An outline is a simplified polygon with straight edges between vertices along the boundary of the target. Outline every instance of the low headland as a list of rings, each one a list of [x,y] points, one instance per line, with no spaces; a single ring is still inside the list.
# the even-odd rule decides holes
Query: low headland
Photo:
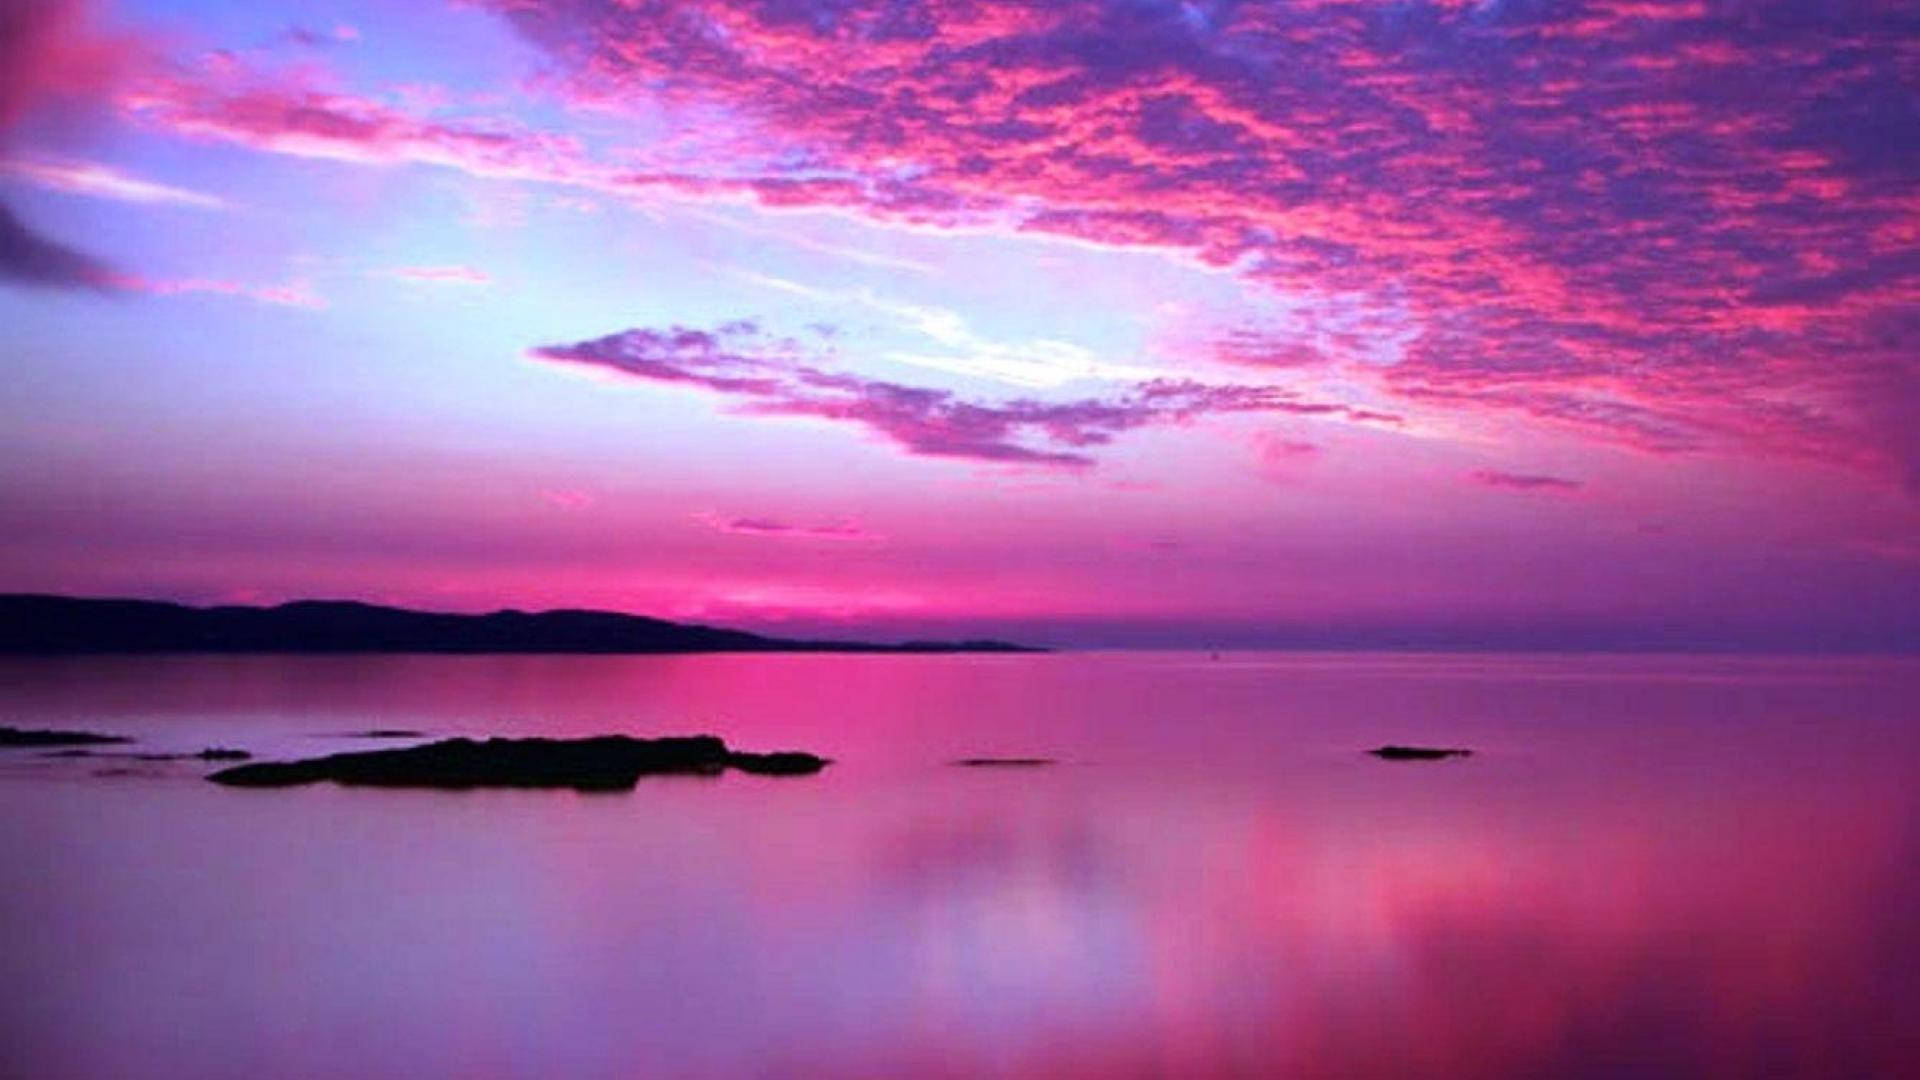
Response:
[[[84,731],[55,729],[26,729],[0,725],[0,747],[72,747],[123,744],[131,741],[124,737]]]
[[[0,653],[45,655],[180,652],[219,653],[529,653],[662,654],[732,652],[885,653],[1013,653],[1046,651],[999,641],[912,641],[896,644],[775,638],[742,631],[597,610],[501,611],[479,615],[425,612],[347,601],[297,601],[270,607],[233,606],[193,607],[160,601],[80,598],[33,594],[0,594]]]

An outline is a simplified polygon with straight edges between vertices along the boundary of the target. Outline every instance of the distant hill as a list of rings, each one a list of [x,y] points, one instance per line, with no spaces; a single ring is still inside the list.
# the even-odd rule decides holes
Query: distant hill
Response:
[[[85,653],[204,652],[229,653],[271,652],[554,653],[849,652],[874,653],[1015,652],[1043,651],[997,641],[917,642],[886,644],[778,639],[745,632],[603,611],[563,610],[532,613],[509,610],[480,615],[432,613],[343,601],[298,601],[271,607],[224,606],[201,608],[157,601],[77,598],[29,594],[0,594],[0,653],[72,654]]]

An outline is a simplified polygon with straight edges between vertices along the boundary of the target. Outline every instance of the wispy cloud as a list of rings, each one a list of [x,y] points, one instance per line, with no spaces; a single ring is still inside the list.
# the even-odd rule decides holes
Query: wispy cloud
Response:
[[[751,270],[733,270],[734,276],[767,289],[805,298],[823,305],[845,305],[886,316],[898,329],[924,337],[933,348],[883,350],[878,356],[895,363],[1036,389],[1052,388],[1082,380],[1137,381],[1160,377],[1164,371],[1143,365],[1113,362],[1078,344],[1051,339],[995,340],[973,330],[964,314],[947,307],[906,302],[882,297],[871,288],[827,289]]]
[[[219,197],[133,176],[104,165],[68,161],[20,160],[0,164],[0,171],[42,187],[67,193],[136,203],[177,205],[205,209],[225,209],[228,204]]]
[[[593,494],[587,491],[575,488],[543,488],[536,493],[541,502],[555,509],[563,511],[574,511],[583,510],[593,506],[597,501]]]
[[[932,342],[937,349],[893,349],[881,354],[892,362],[976,377],[1036,389],[1051,388],[1082,380],[1141,380],[1164,374],[1143,366],[1110,362],[1083,346],[1070,342],[1047,339],[997,341],[975,332],[964,315],[949,308],[883,299],[865,288],[852,295],[852,299],[870,309],[888,315]]]
[[[1268,479],[1279,482],[1292,481],[1300,475],[1302,468],[1320,457],[1323,449],[1319,444],[1270,432],[1260,432],[1254,436],[1254,447],[1261,474]]]
[[[130,116],[183,137],[230,142],[285,155],[365,165],[427,164],[457,169],[481,177],[505,180],[544,180],[592,185],[596,178],[576,139],[543,134],[506,121],[442,120],[402,105],[262,75],[235,62],[206,73],[176,73],[151,77],[121,96],[122,107]]]
[[[378,276],[419,283],[458,286],[488,286],[495,280],[485,271],[462,265],[441,265],[437,266],[403,266],[373,272]]]
[[[846,244],[820,240],[793,229],[774,228],[750,223],[730,214],[689,209],[688,213],[700,220],[743,234],[787,244],[806,251],[862,265],[923,275],[931,274],[934,268],[926,262]]]
[[[1469,474],[1469,480],[1485,486],[1527,491],[1572,492],[1584,487],[1584,481],[1543,474],[1523,474],[1492,470],[1478,470]]]
[[[884,538],[853,521],[844,519],[821,523],[798,523],[770,517],[731,517],[703,512],[696,518],[719,532],[767,538],[837,541],[876,541]]]
[[[155,279],[116,274],[110,276],[116,287],[132,292],[163,296],[190,295],[205,295],[243,299],[278,306],[315,310],[325,309],[328,305],[327,300],[315,291],[309,282],[298,281],[274,285],[259,285],[224,279],[203,278]]]
[[[337,23],[330,28],[322,29],[301,25],[292,26],[286,33],[286,39],[295,44],[310,48],[322,48],[358,42],[362,36],[360,30],[352,24]]]
[[[637,329],[578,343],[537,348],[529,355],[538,360],[583,365],[653,382],[706,390],[734,399],[739,414],[769,417],[808,417],[862,427],[913,455],[1079,469],[1095,463],[1089,450],[1111,443],[1118,434],[1143,427],[1185,422],[1211,414],[1276,413],[1392,424],[1397,418],[1336,403],[1306,400],[1283,388],[1257,385],[1220,385],[1167,379],[1144,382],[1111,397],[1053,401],[1026,399],[975,402],[944,390],[866,378],[829,370],[792,340],[768,338],[751,322],[736,322],[711,331],[685,328]]]

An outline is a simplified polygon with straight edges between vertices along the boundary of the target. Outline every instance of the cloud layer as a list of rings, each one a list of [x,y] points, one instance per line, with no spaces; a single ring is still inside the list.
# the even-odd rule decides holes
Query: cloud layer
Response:
[[[610,193],[754,199],[765,205],[834,207],[893,222],[1038,231],[1104,245],[1164,248],[1247,277],[1289,300],[1289,326],[1223,333],[1211,359],[1256,365],[1360,362],[1382,389],[1426,408],[1517,417],[1657,454],[1717,450],[1812,458],[1920,481],[1920,364],[1911,345],[1920,321],[1920,103],[1911,89],[1920,51],[1920,10],[1898,0],[1588,0],[1235,2],[1220,0],[483,0],[552,60],[538,87],[599,115],[628,108],[670,120],[671,138],[600,147],[514,119],[419,108],[247,71],[233,59],[151,81],[125,100],[136,116],[176,134],[343,162],[433,164],[496,179],[568,184]]]
[[[1920,105],[1911,88],[1920,52],[1920,9],[1894,0],[1455,2],[980,2],[973,0],[757,0],[735,3],[495,0],[492,5],[555,58],[566,90],[583,103],[669,102],[730,113],[757,154],[727,160],[725,180],[770,201],[836,204],[887,217],[936,222],[989,219],[1109,245],[1163,245],[1239,271],[1303,301],[1302,325],[1271,354],[1355,354],[1369,337],[1401,335],[1407,344],[1381,378],[1395,392],[1438,406],[1509,411],[1650,451],[1737,447],[1903,470],[1916,467],[1914,312],[1920,301]]]

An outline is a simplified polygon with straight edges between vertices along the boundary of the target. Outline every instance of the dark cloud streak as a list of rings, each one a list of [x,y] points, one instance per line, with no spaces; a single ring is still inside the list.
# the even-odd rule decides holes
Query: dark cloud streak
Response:
[[[108,289],[115,288],[117,279],[111,270],[101,261],[42,236],[23,224],[9,207],[0,203],[0,280],[33,286]]]

